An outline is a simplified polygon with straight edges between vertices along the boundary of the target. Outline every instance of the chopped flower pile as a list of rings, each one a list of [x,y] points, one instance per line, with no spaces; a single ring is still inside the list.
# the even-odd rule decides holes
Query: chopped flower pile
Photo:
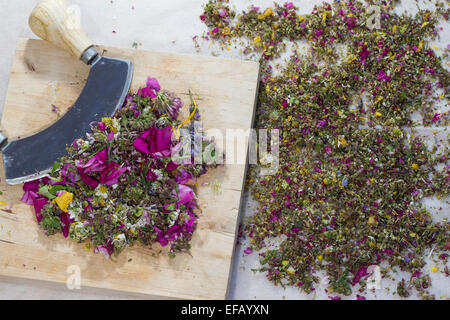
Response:
[[[429,253],[438,265],[431,272],[441,271],[448,276],[449,224],[447,220],[436,222],[420,200],[433,196],[444,199],[449,194],[450,168],[448,161],[448,139],[435,138],[437,145],[431,148],[416,134],[415,126],[448,126],[448,113],[437,111],[437,101],[448,103],[449,72],[443,66],[448,57],[447,52],[440,58],[429,43],[439,35],[438,23],[442,19],[448,20],[449,10],[444,3],[437,2],[434,11],[420,9],[415,16],[394,13],[394,1],[384,1],[376,5],[380,10],[380,26],[372,28],[367,21],[373,16],[368,4],[357,1],[337,1],[316,6],[310,14],[300,15],[295,5],[291,2],[265,9],[252,6],[241,14],[236,14],[226,0],[209,0],[200,18],[209,29],[204,39],[217,41],[227,49],[233,42],[244,47],[243,54],[260,54],[262,70],[256,128],[280,129],[280,169],[275,175],[261,176],[259,167],[251,167],[248,179],[249,190],[259,206],[242,226],[241,233],[250,243],[244,254],[259,253],[261,266],[256,270],[266,273],[267,278],[275,284],[295,286],[310,294],[319,284],[319,271],[327,274],[329,299],[341,299],[333,294],[350,295],[357,285],[361,293],[366,290],[371,265],[381,266],[383,278],[389,277],[395,269],[410,273],[410,278],[399,282],[396,294],[405,297],[413,287],[425,298],[434,298],[427,290],[431,281],[425,266],[425,256]],[[286,51],[289,43],[296,51],[286,62],[271,66],[272,61]],[[310,48],[303,54],[297,44],[306,41]],[[419,112],[421,121],[412,121],[412,112]],[[357,295],[358,300],[364,300],[365,296]],[[279,245],[272,245],[275,238]]]
[[[216,165],[192,164],[197,150],[215,150],[214,142],[203,135],[203,139],[196,139],[202,146],[195,145],[191,155],[186,155],[181,162],[172,160],[173,151],[180,150],[180,139],[172,139],[173,128],[181,126],[176,119],[182,106],[181,100],[170,93],[161,89],[157,79],[149,78],[146,86],[134,94],[127,97],[124,106],[113,116],[91,124],[92,132],[86,134],[86,138],[75,140],[68,149],[68,155],[55,163],[50,176],[24,184],[22,201],[34,206],[37,221],[47,235],[60,233],[79,242],[86,242],[89,248],[93,246],[95,252],[100,252],[108,258],[112,255],[117,255],[126,247],[137,241],[149,246],[156,242],[163,246],[170,246],[169,255],[173,256],[178,252],[190,250],[190,241],[198,221],[196,197],[193,188],[195,179]],[[199,115],[195,101],[191,94],[191,109],[195,107],[197,120]],[[187,130],[194,135],[194,123],[188,123]]]

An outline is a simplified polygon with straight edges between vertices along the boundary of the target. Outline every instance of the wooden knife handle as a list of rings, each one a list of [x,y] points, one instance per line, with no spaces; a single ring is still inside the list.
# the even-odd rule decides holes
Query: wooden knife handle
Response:
[[[71,53],[71,55],[88,63],[83,56],[86,50],[94,46],[81,27],[78,7],[74,6],[69,6],[65,0],[42,0],[34,9],[29,18],[29,25],[33,32],[42,39],[49,41],[56,46],[65,50]]]

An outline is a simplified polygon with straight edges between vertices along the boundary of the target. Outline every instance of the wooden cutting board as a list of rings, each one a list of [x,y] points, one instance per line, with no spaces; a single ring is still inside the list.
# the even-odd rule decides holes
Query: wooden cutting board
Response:
[[[2,165],[0,169],[0,200],[7,205],[0,204],[0,275],[4,279],[14,281],[25,280],[45,285],[51,283],[63,289],[71,273],[69,267],[78,266],[81,272],[81,287],[90,292],[113,290],[134,296],[198,299],[225,299],[227,291],[246,167],[245,165],[226,165],[212,170],[198,181],[197,193],[201,210],[199,223],[192,242],[191,254],[181,254],[172,260],[167,256],[165,248],[155,245],[151,248],[140,245],[125,249],[115,262],[106,260],[101,254],[86,251],[84,245],[58,235],[49,237],[39,228],[32,208],[21,202],[22,186],[6,186]],[[182,98],[185,105],[189,104],[188,89],[192,89],[196,96],[202,115],[204,128],[233,129],[248,129],[252,126],[259,73],[259,65],[253,62],[222,59],[210,57],[99,47],[103,55],[131,60],[135,69],[132,87],[132,92],[145,85],[147,76],[156,77],[163,88],[173,92]],[[42,40],[20,39],[15,54],[1,123],[10,140],[31,135],[45,128],[57,120],[58,116],[52,109],[52,105],[56,105],[62,114],[73,104],[83,87],[90,69],[81,62],[76,61],[67,53]],[[213,183],[220,183],[220,190],[214,190]]]

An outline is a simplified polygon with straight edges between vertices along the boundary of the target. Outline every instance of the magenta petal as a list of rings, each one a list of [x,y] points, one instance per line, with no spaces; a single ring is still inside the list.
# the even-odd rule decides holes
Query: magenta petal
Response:
[[[70,164],[66,164],[62,167],[61,171],[61,175],[64,179],[62,184],[66,184],[69,182],[76,183],[80,179],[78,175],[69,171],[68,169],[73,165]]]
[[[93,178],[89,176],[83,172],[80,171],[79,173],[80,173],[81,180],[86,184],[95,189],[98,186],[99,182]]]
[[[179,184],[178,187],[178,191],[179,203],[183,204],[183,205],[195,199],[195,196],[193,191],[190,187],[183,185]]]
[[[95,253],[99,253],[98,252],[102,253],[105,257],[107,259],[111,258],[110,257],[110,255],[108,249],[107,250],[106,246],[102,245],[101,246],[97,246],[94,250]]]
[[[23,191],[31,191],[38,192],[39,187],[39,183],[40,179],[24,183],[23,187]]]
[[[133,144],[136,149],[141,152],[146,154],[150,154],[149,147],[147,142],[141,138],[136,138],[138,139],[135,139]]]
[[[61,221],[62,232],[64,237],[67,238],[69,234],[69,232],[70,224],[72,223],[72,219],[71,219],[69,214],[65,212],[61,212],[59,216]]]
[[[171,126],[168,126],[162,129],[156,129],[156,131],[155,152],[170,151],[172,144],[172,130]]]
[[[107,259],[109,259],[111,255],[112,255],[114,250],[113,249],[112,243],[110,241],[105,245],[101,245],[97,246],[94,250],[95,253],[101,252],[105,257]]]
[[[157,233],[158,237],[157,239],[162,247],[166,246],[168,244],[168,240],[165,238],[163,233],[162,230],[155,226],[154,227],[154,228]]]
[[[108,157],[108,147],[98,153],[90,159],[87,163],[83,164],[77,163],[77,167],[81,174],[81,171],[86,174],[92,172],[100,172],[104,170],[106,161],[107,161]]]
[[[111,142],[114,138],[114,132],[112,131],[108,134],[107,138],[109,142],[110,141]]]
[[[180,226],[175,224],[176,225],[174,225],[168,229],[167,234],[169,238],[171,241],[175,240],[180,233],[181,233],[182,229]]]
[[[108,175],[102,176],[104,177],[101,176],[100,180],[103,184],[108,185],[113,185],[118,183],[118,180],[121,174],[122,175],[127,169],[125,168],[119,168],[112,170]]]
[[[155,78],[153,78],[149,77],[147,81],[147,87],[153,89],[157,92],[161,90],[158,80]]]
[[[146,179],[152,181],[153,181],[157,180],[158,176],[151,170],[148,170],[148,171],[146,175]]]
[[[43,218],[42,214],[41,213],[42,208],[47,204],[48,200],[48,199],[44,197],[40,197],[35,199],[33,204],[34,206],[36,218],[38,223],[40,223]]]
[[[21,199],[21,201],[29,205],[33,205],[35,199],[39,196],[36,192],[32,191],[26,191]]]
[[[154,126],[148,130],[134,141],[134,145],[137,150],[141,152],[146,154],[150,154],[156,158],[164,156],[165,158],[171,154],[172,144],[172,129],[170,125],[162,129],[159,129]]]
[[[181,169],[177,174],[175,179],[178,184],[183,184],[183,185],[187,183],[191,178],[192,180],[192,175],[185,169]]]
[[[101,122],[97,122],[99,123],[97,125],[99,130],[101,131],[105,131],[106,129],[106,127],[105,123]]]
[[[179,166],[179,164],[177,164],[172,161],[170,161],[167,165],[165,169],[167,171],[171,171],[176,170]]]
[[[152,99],[157,97],[156,93],[155,93],[154,89],[152,89],[147,87],[139,90],[139,94],[143,97],[150,97]]]

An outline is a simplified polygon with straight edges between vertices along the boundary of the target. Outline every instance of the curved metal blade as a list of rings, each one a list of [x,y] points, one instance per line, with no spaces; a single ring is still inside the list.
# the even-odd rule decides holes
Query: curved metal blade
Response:
[[[2,149],[6,179],[7,183],[13,185],[43,177],[49,173],[55,161],[67,153],[66,146],[70,145],[74,140],[84,137],[85,133],[90,131],[90,122],[99,121],[104,117],[112,116],[117,109],[122,106],[130,88],[133,72],[132,65],[129,61],[104,57],[99,57],[92,65],[86,84],[81,94],[75,103],[62,118],[46,129],[36,134],[26,138],[10,142]]]

